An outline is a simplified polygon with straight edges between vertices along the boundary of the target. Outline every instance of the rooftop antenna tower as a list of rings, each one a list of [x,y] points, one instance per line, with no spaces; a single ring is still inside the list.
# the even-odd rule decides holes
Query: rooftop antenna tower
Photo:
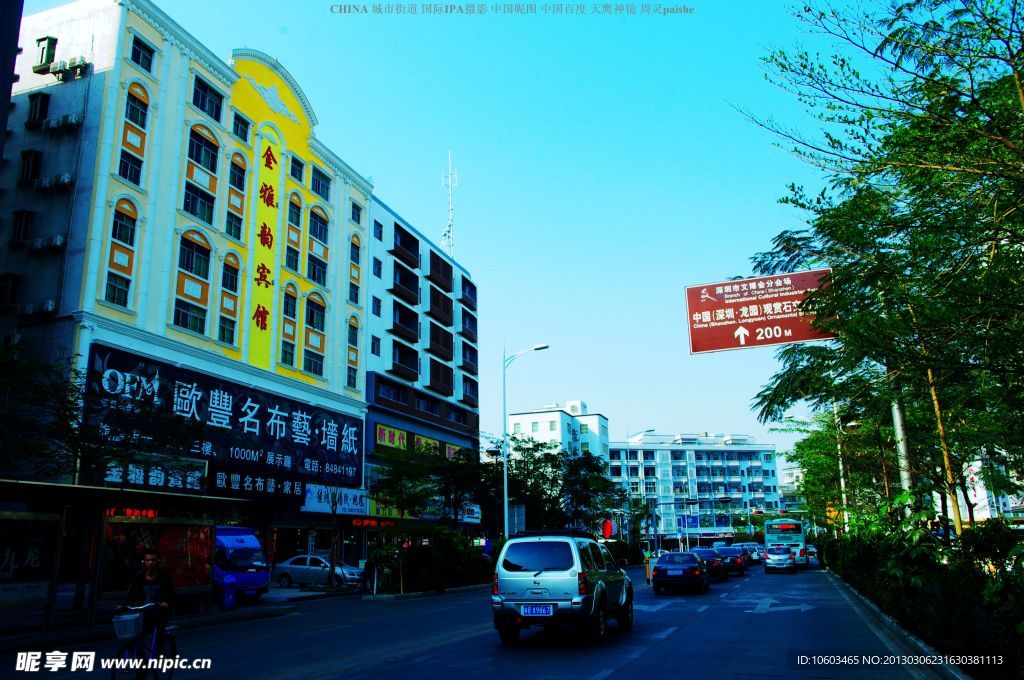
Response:
[[[453,195],[453,189],[458,186],[458,177],[457,172],[452,166],[451,151],[449,148],[448,155],[448,170],[446,174],[443,169],[441,175],[441,180],[442,188],[447,190],[448,194],[449,220],[441,241],[442,248],[447,252],[450,257],[454,258],[454,218]]]

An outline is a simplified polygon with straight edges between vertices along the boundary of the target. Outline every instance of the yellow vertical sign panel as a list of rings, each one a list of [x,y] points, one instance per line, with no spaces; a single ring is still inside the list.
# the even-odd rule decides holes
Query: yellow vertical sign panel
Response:
[[[266,369],[271,368],[275,354],[271,341],[277,320],[275,312],[276,250],[278,243],[277,228],[280,202],[279,189],[281,149],[280,144],[269,138],[263,138],[258,149],[259,156],[256,160],[259,170],[257,176],[256,215],[254,227],[253,249],[254,253],[253,288],[250,316],[251,327],[249,355],[251,364]]]

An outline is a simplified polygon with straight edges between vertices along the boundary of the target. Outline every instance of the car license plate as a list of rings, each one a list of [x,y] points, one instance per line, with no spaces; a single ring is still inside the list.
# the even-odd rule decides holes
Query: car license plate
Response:
[[[552,616],[553,610],[552,605],[524,605],[522,608],[522,616]]]
[[[669,569],[668,571],[668,575],[673,576],[678,576],[682,575],[683,571],[680,569]]]

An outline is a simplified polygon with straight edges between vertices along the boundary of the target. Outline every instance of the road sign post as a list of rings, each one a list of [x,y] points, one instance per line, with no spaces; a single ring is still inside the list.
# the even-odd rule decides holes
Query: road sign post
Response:
[[[819,288],[823,279],[831,270],[821,269],[686,287],[687,313],[691,354],[827,339],[836,337],[811,326],[814,316],[800,308],[809,291]]]

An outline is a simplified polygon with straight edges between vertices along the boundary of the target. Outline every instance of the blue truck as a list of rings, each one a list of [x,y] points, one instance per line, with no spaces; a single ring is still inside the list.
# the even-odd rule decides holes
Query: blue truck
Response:
[[[213,566],[213,580],[214,588],[223,593],[226,579],[233,583],[235,591],[238,595],[257,600],[269,590],[270,574],[270,565],[262,546],[254,530],[250,528],[233,526],[218,526],[216,530]]]

